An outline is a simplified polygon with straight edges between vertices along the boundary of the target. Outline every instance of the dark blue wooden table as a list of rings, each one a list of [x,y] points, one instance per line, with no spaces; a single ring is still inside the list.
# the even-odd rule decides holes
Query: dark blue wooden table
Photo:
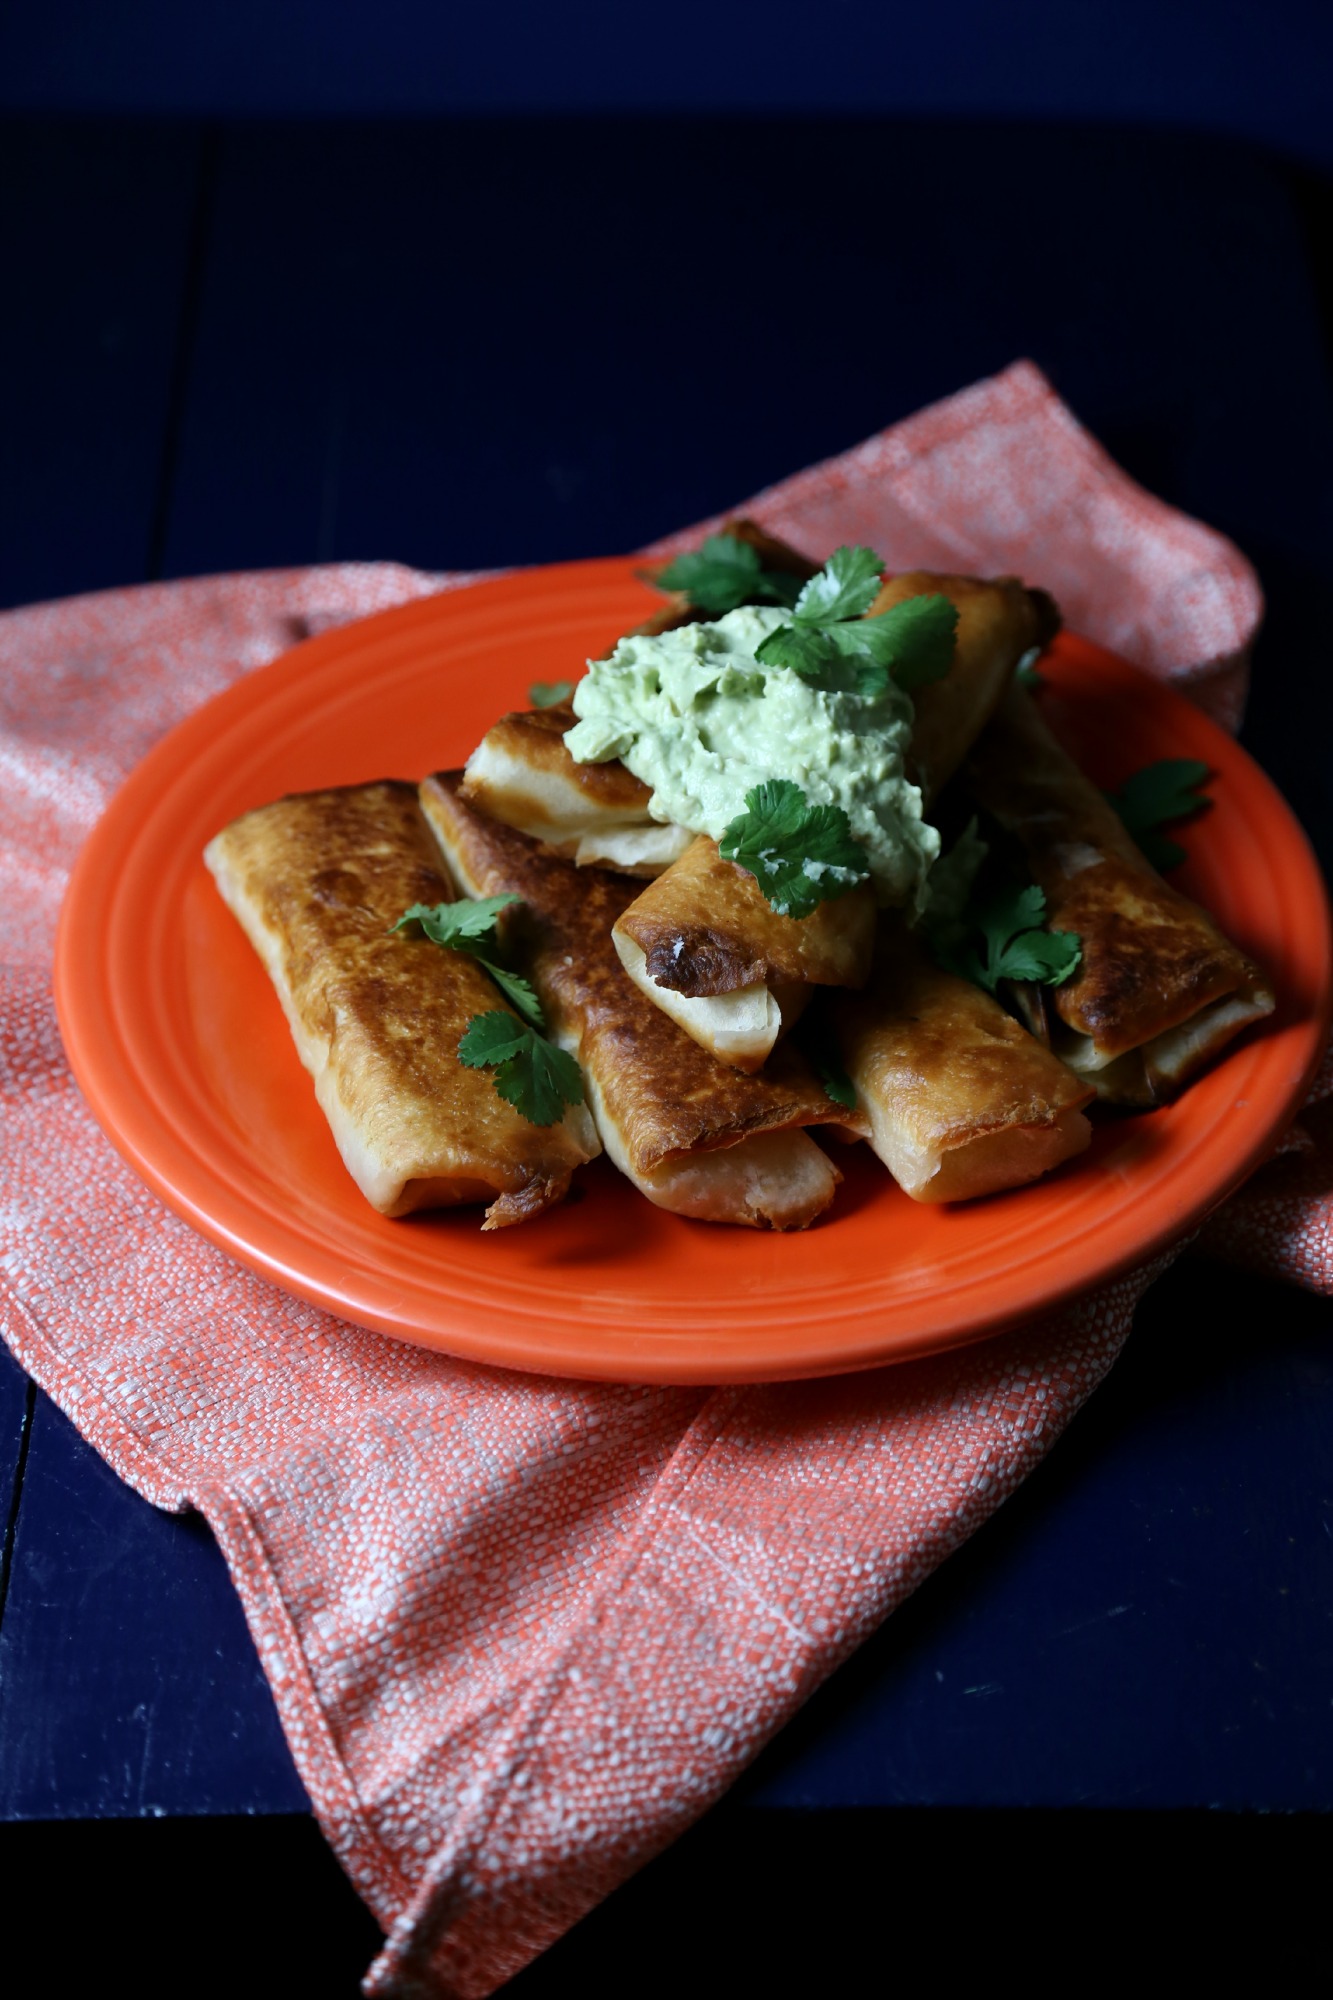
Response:
[[[0,395],[0,605],[162,576],[358,556],[449,568],[536,562],[637,547],[1028,353],[1133,474],[1232,535],[1258,564],[1270,602],[1246,736],[1329,858],[1333,463],[1327,311],[1333,256],[1328,189],[1236,144],[1142,133],[970,125],[668,119],[300,125],[29,121],[0,123]],[[621,1992],[630,1949],[638,1991],[836,1976],[839,1952],[891,1935],[905,1907],[951,1924],[967,1882],[957,1966],[1034,1894],[1079,1908],[1093,1878],[1124,1880],[1107,1965],[1163,1910],[1191,1934],[1192,1967],[1264,1934],[1277,1971],[1320,1951],[1283,1890],[1333,1806],[1333,1304],[1185,1259],[1151,1293],[1115,1373],[1024,1489],[818,1696],[710,1819],[514,1985],[514,1993]],[[241,1971],[271,1915],[285,1910],[295,1990],[351,1992],[376,1934],[317,1839],[220,1555],[199,1523],[158,1514],[123,1487],[0,1351],[0,1854],[40,1875],[76,1869],[109,1923],[165,1880],[178,1927]],[[718,1915],[730,1939],[700,1965],[699,1937]]]

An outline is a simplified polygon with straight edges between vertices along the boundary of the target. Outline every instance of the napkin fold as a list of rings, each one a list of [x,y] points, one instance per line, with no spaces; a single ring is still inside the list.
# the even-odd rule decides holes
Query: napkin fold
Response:
[[[73,858],[118,785],[155,740],[192,708],[311,631],[471,579],[348,563],[108,592],[0,616],[0,1329],[17,1357],[114,1469],[154,1505],[204,1514],[234,1576],[296,1762],[328,1839],[388,1935],[366,1993],[475,2000],[493,1991],[701,1813],[822,1680],[1027,1475],[1112,1364],[1159,1261],[1013,1334],[960,1352],[852,1378],[721,1390],[638,1387],[527,1377],[451,1360],[347,1325],[274,1289],[194,1234],[142,1187],[99,1131],[72,1080],[55,1026],[50,969],[56,917]],[[1105,456],[1031,364],[1021,363],[742,504],[769,528],[814,551],[863,540],[902,566],[1016,572],[1053,590],[1072,624],[1175,683],[1233,728],[1243,708],[1248,648],[1263,609],[1255,574],[1229,542],[1145,493]],[[1216,1254],[1333,1293],[1333,1064],[1325,1062],[1302,1128],[1202,1232]]]

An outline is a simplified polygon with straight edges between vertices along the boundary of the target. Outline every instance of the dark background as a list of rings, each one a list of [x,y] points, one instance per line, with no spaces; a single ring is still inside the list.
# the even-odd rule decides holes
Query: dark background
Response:
[[[1329,378],[1333,12],[1287,4],[703,8],[643,17],[618,7],[201,6],[59,4],[0,11],[0,605],[168,575],[358,557],[454,568],[545,561],[630,548],[737,499],[1026,353],[1138,479],[1233,536],[1257,565],[1270,603],[1245,737],[1333,860],[1329,779],[1333,420]],[[830,1683],[718,1810],[516,1983],[514,1994],[840,1989],[867,1948],[888,1977],[928,1949],[934,1977],[1078,1963],[1198,1979],[1263,1953],[1269,1979],[1328,1970],[1320,1909],[1299,1886],[1324,1854],[1333,1794],[1333,1308],[1187,1258],[1153,1291],[1111,1380],[1020,1494]],[[223,1564],[200,1525],[157,1514],[117,1482],[5,1356],[0,1367],[0,1854],[6,1967],[39,1951],[54,1991],[131,1967],[140,1988],[352,1993],[377,1936],[312,1825]]]

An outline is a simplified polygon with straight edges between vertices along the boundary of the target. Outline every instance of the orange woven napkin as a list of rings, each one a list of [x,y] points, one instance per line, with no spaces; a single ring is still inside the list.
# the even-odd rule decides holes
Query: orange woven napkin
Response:
[[[0,618],[0,1096],[1,1328],[15,1354],[117,1472],[155,1505],[204,1513],[230,1565],[298,1766],[328,1838],[389,1937],[365,1984],[369,1994],[481,1996],[491,1992],[706,1808],[818,1684],[1023,1479],[1112,1364],[1155,1265],[1001,1340],[880,1373],[814,1383],[718,1390],[639,1388],[517,1376],[449,1360],[338,1322],[250,1275],[160,1207],[104,1140],[72,1082],[55,1027],[50,970],[56,914],[74,856],[118,783],[155,740],[190,709],[311,630],[466,580],[383,566],[348,565],[112,591]],[[1168,678],[1234,727],[1261,602],[1253,572],[1230,544],[1137,489],[1084,433],[1034,367],[1022,363],[753,500],[745,510],[811,551],[864,540],[900,566],[1017,572],[1054,590],[1070,623]],[[1333,1107],[1324,1103],[1289,1153],[1265,1169],[1204,1231],[1212,1250],[1333,1291]]]

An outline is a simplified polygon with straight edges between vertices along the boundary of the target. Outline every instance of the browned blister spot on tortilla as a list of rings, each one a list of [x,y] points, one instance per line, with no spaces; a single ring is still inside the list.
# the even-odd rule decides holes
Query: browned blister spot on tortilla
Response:
[[[763,956],[747,956],[743,946],[738,950],[735,939],[699,925],[668,926],[660,933],[658,942],[644,946],[643,935],[652,933],[652,926],[639,921],[630,932],[645,951],[646,973],[657,985],[691,996],[709,996],[731,992],[766,981],[768,969]]]

